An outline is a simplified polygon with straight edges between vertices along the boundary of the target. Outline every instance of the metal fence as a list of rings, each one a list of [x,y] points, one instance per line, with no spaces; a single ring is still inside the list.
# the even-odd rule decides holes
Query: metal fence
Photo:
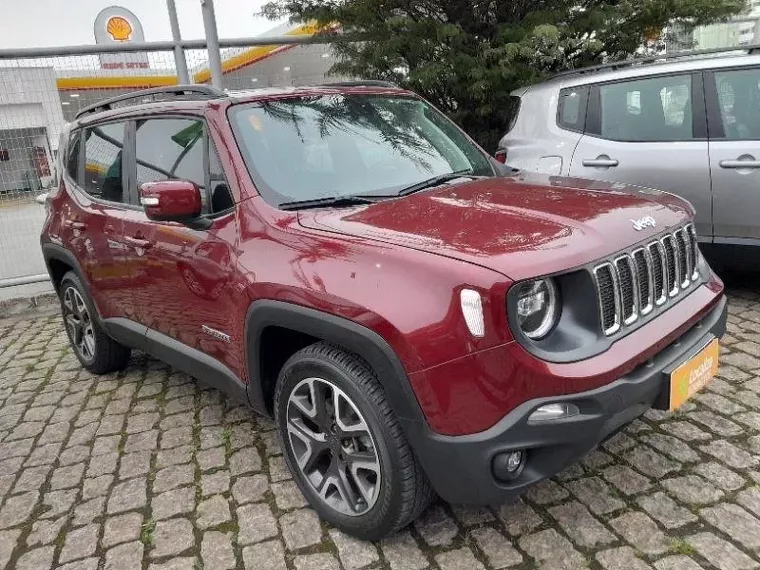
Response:
[[[212,75],[205,41],[178,41],[122,46],[79,46],[55,49],[0,50],[0,299],[5,288],[46,280],[47,276],[39,245],[39,236],[45,217],[44,207],[34,201],[36,197],[46,192],[57,183],[56,161],[61,130],[83,108],[115,95],[145,88],[173,85],[179,82],[177,69],[186,65],[191,83],[212,83]],[[334,59],[330,45],[318,43],[303,30],[296,30],[296,35],[219,41],[222,88],[234,90],[279,86],[318,84],[342,79],[327,75]],[[178,54],[183,56],[184,62],[177,59]]]

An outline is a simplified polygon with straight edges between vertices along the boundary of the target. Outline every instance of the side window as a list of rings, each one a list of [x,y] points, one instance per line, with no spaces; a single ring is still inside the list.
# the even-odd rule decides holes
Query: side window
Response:
[[[67,154],[65,164],[65,168],[68,175],[71,179],[79,183],[79,174],[80,142],[81,132],[77,131],[72,133],[66,148]]]
[[[87,193],[93,197],[113,202],[121,203],[126,201],[122,175],[122,162],[124,146],[125,123],[112,123],[85,129],[85,174],[82,186]]]
[[[209,137],[208,141],[209,155],[209,212],[212,214],[223,212],[231,208],[234,204],[234,202],[213,140]]]
[[[574,87],[560,90],[558,103],[557,122],[559,127],[570,131],[583,132],[585,128],[587,103],[588,99],[588,87]]]
[[[693,139],[691,93],[691,75],[654,77],[646,79],[602,85],[598,87],[599,123],[596,127],[597,134],[606,139],[633,142],[684,141]]]
[[[185,119],[150,119],[136,122],[136,145],[137,179],[138,189],[143,183],[175,179],[193,181],[202,191],[205,196],[204,153],[204,124],[201,120]]]
[[[725,140],[755,140],[760,139],[760,69],[746,69],[730,71],[715,71],[714,76],[718,97],[718,104]]]

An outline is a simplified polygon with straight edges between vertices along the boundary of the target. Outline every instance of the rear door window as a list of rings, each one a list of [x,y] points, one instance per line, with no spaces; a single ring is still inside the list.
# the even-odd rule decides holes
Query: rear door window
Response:
[[[66,148],[67,153],[65,163],[65,168],[68,176],[78,184],[80,183],[79,177],[80,155],[80,146],[81,132],[77,131],[70,135],[68,144]]]
[[[711,131],[711,137],[726,140],[760,140],[760,68],[726,71],[715,71],[713,75],[718,98],[718,105],[722,130],[718,129]]]
[[[117,203],[124,203],[128,201],[125,190],[122,165],[123,159],[126,123],[110,123],[89,128],[84,131],[85,143],[85,171],[82,186],[87,194],[95,198]]]
[[[506,133],[509,133],[514,127],[517,121],[519,115],[521,104],[521,98],[517,96],[510,96],[508,100],[507,106],[505,110],[507,122],[507,128]]]
[[[592,130],[601,137],[609,140],[635,142],[661,142],[694,140],[692,98],[692,77],[688,75],[656,77],[601,85],[596,88],[595,100],[597,123]]]

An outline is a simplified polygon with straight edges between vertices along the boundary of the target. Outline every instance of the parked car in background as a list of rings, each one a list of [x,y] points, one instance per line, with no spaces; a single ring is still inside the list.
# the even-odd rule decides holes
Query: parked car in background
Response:
[[[698,251],[691,206],[676,196],[623,185],[516,172],[500,166],[440,112],[412,93],[381,82],[227,93],[202,86],[169,88],[123,96],[83,111],[63,133],[60,186],[48,197],[42,249],[74,352],[85,369],[101,375],[125,367],[133,348],[145,351],[274,417],[288,467],[306,498],[322,518],[353,536],[376,540],[412,522],[437,494],[453,503],[493,504],[513,498],[538,481],[556,474],[648,408],[676,409],[709,382],[718,368],[718,341],[727,327],[723,286]]]
[[[726,53],[678,54],[589,68],[561,74],[543,83],[513,92],[513,113],[509,130],[502,140],[496,155],[500,161],[524,170],[648,186],[676,194],[688,200],[696,210],[696,227],[702,247],[722,246],[721,260],[734,264],[744,259],[757,261],[758,255],[750,256],[760,243],[760,59],[751,50]]]

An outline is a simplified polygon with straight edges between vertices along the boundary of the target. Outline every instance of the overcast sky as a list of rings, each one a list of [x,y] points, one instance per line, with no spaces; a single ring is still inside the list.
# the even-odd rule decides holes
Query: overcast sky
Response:
[[[105,7],[116,5],[129,9],[141,20],[147,41],[171,40],[171,34],[165,0],[0,0],[0,48],[31,47],[90,44],[94,43],[93,25],[97,14]],[[278,25],[278,23],[254,16],[264,2],[260,0],[214,0],[219,36],[223,38],[244,37],[259,35]],[[199,39],[205,37],[202,19],[200,0],[175,0],[183,39]]]

